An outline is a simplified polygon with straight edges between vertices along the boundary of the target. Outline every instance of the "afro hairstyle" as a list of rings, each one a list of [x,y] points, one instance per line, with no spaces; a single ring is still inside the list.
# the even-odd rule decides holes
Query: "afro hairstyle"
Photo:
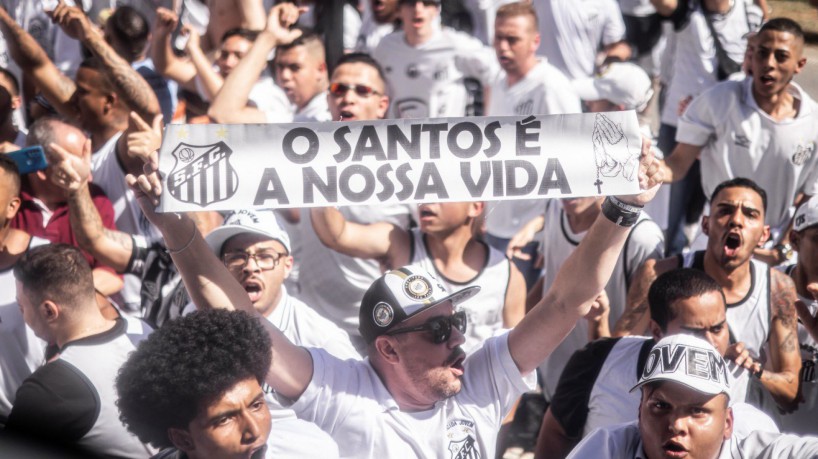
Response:
[[[169,322],[149,336],[131,355],[120,370],[116,382],[120,420],[142,441],[159,448],[173,446],[168,435],[168,428],[186,429],[202,408],[213,402],[237,383],[253,377],[261,384],[269,370],[272,358],[271,341],[263,327],[256,319],[241,311],[203,310]]]

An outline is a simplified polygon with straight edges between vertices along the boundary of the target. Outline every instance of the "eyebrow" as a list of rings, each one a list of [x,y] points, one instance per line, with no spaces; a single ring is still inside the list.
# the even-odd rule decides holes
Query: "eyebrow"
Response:
[[[222,417],[235,415],[241,412],[241,409],[229,409],[224,411],[219,412],[207,418],[207,424],[210,424]],[[250,405],[254,404],[264,398],[264,393],[259,393],[250,403]]]
[[[717,327],[722,326],[726,323],[726,319],[725,319],[720,322],[716,324],[710,326],[697,328],[697,327],[684,326],[684,325],[680,326],[682,329],[690,331],[703,331],[711,329]]]

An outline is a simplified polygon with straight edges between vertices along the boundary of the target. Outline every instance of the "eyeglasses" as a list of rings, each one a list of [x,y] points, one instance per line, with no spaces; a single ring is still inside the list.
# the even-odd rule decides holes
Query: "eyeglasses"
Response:
[[[248,264],[250,257],[255,261],[259,269],[264,270],[272,270],[277,266],[282,256],[287,255],[270,250],[252,253],[242,251],[228,252],[223,255],[223,261],[226,267],[231,270],[237,270],[242,269]]]
[[[431,319],[425,323],[418,326],[393,330],[386,333],[388,335],[393,335],[413,332],[426,331],[430,332],[432,336],[432,341],[436,344],[440,344],[449,340],[453,327],[462,333],[465,333],[467,329],[467,317],[465,311],[459,311],[448,317],[438,317]]]
[[[334,96],[339,97],[344,96],[349,90],[353,90],[359,97],[368,97],[371,95],[380,95],[382,94],[370,86],[362,85],[349,85],[341,83],[331,83],[329,89],[330,93]]]

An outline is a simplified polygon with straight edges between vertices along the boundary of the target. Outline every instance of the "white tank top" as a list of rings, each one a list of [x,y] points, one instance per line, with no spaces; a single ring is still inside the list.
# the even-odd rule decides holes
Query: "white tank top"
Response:
[[[510,264],[505,254],[494,248],[484,244],[488,252],[484,266],[474,278],[467,282],[454,282],[438,271],[427,249],[425,241],[425,235],[417,228],[413,228],[410,233],[413,239],[410,264],[415,265],[435,274],[451,292],[470,286],[480,286],[482,290],[478,294],[462,304],[461,308],[467,313],[468,321],[466,336],[466,341],[462,347],[468,353],[482,344],[484,340],[494,335],[503,328],[503,310],[510,277]]]
[[[740,301],[736,303],[727,304],[727,320],[731,335],[734,340],[744,342],[753,358],[763,362],[767,360],[763,350],[769,338],[771,318],[770,299],[770,270],[767,264],[751,258],[751,288],[745,297]],[[703,270],[704,251],[689,252],[682,256],[682,266]]]

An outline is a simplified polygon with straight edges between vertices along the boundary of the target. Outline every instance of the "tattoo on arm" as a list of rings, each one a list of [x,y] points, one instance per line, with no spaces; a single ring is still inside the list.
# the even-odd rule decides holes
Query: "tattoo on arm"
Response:
[[[772,282],[771,291],[771,299],[772,321],[779,321],[782,326],[794,333],[796,329],[797,317],[795,307],[795,302],[797,298],[792,282],[785,275],[773,270],[771,278]]]
[[[120,231],[112,230],[108,228],[103,228],[103,232],[106,237],[113,242],[127,251],[130,252],[133,248],[131,235]]]

